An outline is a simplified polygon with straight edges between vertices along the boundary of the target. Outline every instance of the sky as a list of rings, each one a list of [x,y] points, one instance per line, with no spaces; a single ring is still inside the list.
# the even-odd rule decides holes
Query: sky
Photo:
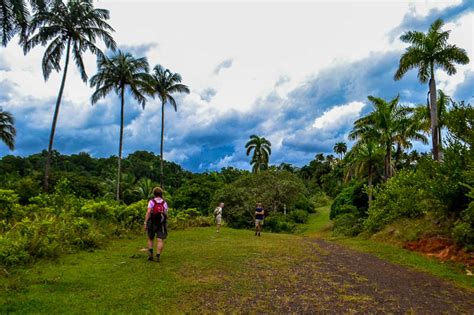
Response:
[[[450,32],[450,42],[466,50],[472,63],[457,67],[457,74],[450,76],[440,70],[436,72],[438,86],[455,99],[474,103],[474,4],[473,0],[429,1],[381,0],[347,1],[223,1],[217,2],[175,1],[97,0],[95,6],[110,10],[111,18],[109,22],[115,29],[114,37],[120,48],[138,57],[147,57],[151,67],[159,63],[174,72],[180,73],[192,92],[187,95],[177,95],[178,111],[167,105],[165,113],[165,136],[164,157],[196,172],[216,170],[229,166],[249,169],[249,160],[243,147],[251,134],[267,137],[272,143],[271,164],[291,163],[300,167],[312,160],[317,153],[331,154],[334,144],[339,141],[351,142],[346,138],[355,120],[371,110],[367,95],[390,99],[399,94],[404,105],[425,104],[428,87],[418,82],[415,71],[410,71],[402,80],[394,81],[393,76],[406,45],[398,37],[407,30],[425,31],[436,18],[443,18]],[[25,57],[15,38],[7,48],[0,47],[0,106],[15,116],[17,129],[16,148],[12,152],[0,143],[0,157],[9,154],[27,156],[47,148],[54,106],[62,73],[53,73],[45,83],[41,70],[41,63],[44,47],[38,46]],[[56,132],[54,148],[64,154],[87,152],[96,158],[118,154],[120,100],[114,93],[93,106],[89,100],[93,90],[81,80],[73,63],[68,74]],[[124,156],[139,149],[159,153],[161,113],[159,100],[149,99],[144,110],[132,97],[126,97],[124,144]],[[96,57],[86,53],[85,62],[88,75],[92,76],[96,70]],[[422,151],[430,149],[416,142],[414,148]]]

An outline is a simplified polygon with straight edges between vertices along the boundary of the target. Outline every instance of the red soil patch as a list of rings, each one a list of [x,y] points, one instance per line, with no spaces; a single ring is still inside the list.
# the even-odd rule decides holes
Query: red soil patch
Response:
[[[474,267],[474,253],[470,252],[470,254],[458,246],[451,240],[446,238],[438,237],[428,237],[418,240],[405,243],[404,248],[413,251],[421,252],[429,256],[435,257],[443,261],[453,261],[465,264],[469,267]]]

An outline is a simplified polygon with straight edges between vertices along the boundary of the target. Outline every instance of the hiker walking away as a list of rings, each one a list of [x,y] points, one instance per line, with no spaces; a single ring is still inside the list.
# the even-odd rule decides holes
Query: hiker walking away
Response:
[[[257,203],[255,213],[255,236],[260,236],[260,233],[263,227],[265,212],[265,211],[261,203]]]
[[[216,223],[217,231],[215,231],[219,234],[222,221],[222,213],[224,205],[224,204],[222,201],[219,206],[215,208],[214,212]]]
[[[153,243],[156,234],[157,240],[157,249],[156,258],[159,263],[160,259],[160,256],[163,250],[164,244],[164,240],[167,236],[167,224],[168,206],[167,202],[163,198],[163,190],[159,187],[153,188],[153,193],[154,197],[150,200],[148,204],[147,211],[144,223],[144,229],[147,233],[148,239],[148,260],[153,262]]]

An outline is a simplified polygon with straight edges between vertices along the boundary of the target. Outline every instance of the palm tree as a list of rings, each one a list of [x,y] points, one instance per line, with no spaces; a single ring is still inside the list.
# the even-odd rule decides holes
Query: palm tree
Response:
[[[439,68],[452,75],[457,72],[455,64],[465,64],[469,63],[469,58],[465,50],[454,45],[448,44],[449,35],[450,31],[441,31],[444,24],[443,20],[438,19],[431,24],[427,33],[416,31],[409,31],[403,34],[400,38],[403,42],[411,44],[405,51],[401,57],[398,69],[394,76],[394,80],[399,80],[410,70],[414,68],[418,68],[418,79],[423,83],[429,82],[431,131],[432,135],[432,152],[434,160],[440,161],[440,142],[439,129],[435,74],[435,70]]]
[[[104,55],[96,45],[96,38],[101,39],[107,47],[115,50],[116,44],[110,34],[114,29],[105,21],[109,19],[109,14],[107,10],[94,8],[92,0],[70,0],[66,4],[59,0],[53,0],[50,7],[46,10],[38,11],[33,17],[29,27],[29,32],[33,35],[25,41],[24,48],[25,54],[39,44],[45,45],[49,42],[43,57],[42,66],[44,77],[47,81],[52,71],[61,71],[60,62],[65,51],[65,58],[63,75],[55,107],[47,155],[45,164],[44,185],[46,191],[48,188],[51,159],[55,130],[67,74],[70,56],[72,54],[83,81],[87,83],[88,79],[82,57],[83,53],[88,50],[99,57]]]
[[[439,89],[437,97],[438,119],[438,126],[439,148],[442,149],[442,139],[441,130],[446,124],[446,117],[448,110],[449,105],[454,101],[449,96]],[[427,106],[419,106],[415,108],[414,119],[418,121],[422,130],[427,133],[429,133],[430,127],[430,111],[429,102],[427,102]]]
[[[165,105],[168,103],[172,105],[176,112],[177,110],[177,104],[172,95],[176,93],[184,93],[189,94],[190,92],[189,87],[181,83],[182,79],[181,75],[177,73],[173,73],[168,69],[163,68],[161,65],[156,65],[153,70],[151,82],[152,89],[152,93],[157,95],[161,101],[162,105],[161,139],[160,154],[160,185],[164,190],[164,184],[163,165],[164,161],[163,157],[164,139]]]
[[[251,135],[250,140],[246,143],[245,148],[247,149],[246,153],[248,157],[253,149],[253,155],[250,163],[253,167],[252,168],[252,173],[259,173],[260,171],[268,168],[269,160],[271,153],[271,142],[263,137],[259,137],[256,135]]]
[[[343,156],[347,151],[347,147],[346,143],[342,142],[337,142],[334,146],[333,148],[334,152],[340,155],[340,160],[342,160]]]
[[[380,143],[386,149],[384,172],[386,180],[392,176],[392,164],[391,160],[393,143],[397,143],[404,148],[411,147],[411,139],[426,141],[426,139],[413,125],[413,120],[410,115],[414,109],[399,105],[399,95],[388,102],[381,98],[370,96],[368,98],[374,107],[374,110],[366,116],[359,119],[354,123],[354,127],[349,136],[352,139],[357,139],[365,141],[374,141]],[[407,128],[410,132],[405,132]]]
[[[14,150],[15,144],[16,128],[15,130],[14,123],[14,118],[11,113],[5,111],[4,112],[2,108],[0,108],[0,140],[6,144],[8,146],[10,150]]]
[[[381,164],[384,158],[384,149],[380,145],[373,141],[359,141],[354,146],[348,155],[349,167],[346,177],[352,174],[356,176],[367,175],[368,185],[368,193],[369,207],[372,202],[372,191],[373,181],[376,171]]]
[[[120,201],[121,170],[121,166],[123,142],[124,114],[125,100],[125,93],[127,89],[132,96],[144,109],[146,102],[146,96],[149,92],[149,88],[150,75],[148,74],[149,66],[146,58],[140,58],[136,59],[130,54],[119,51],[117,54],[110,58],[104,56],[98,59],[98,68],[97,72],[90,80],[90,85],[96,89],[91,98],[92,104],[97,103],[101,98],[105,98],[112,90],[120,96],[121,106],[119,148],[116,189],[116,199]]]
[[[23,0],[0,0],[0,14],[1,34],[0,32],[1,40],[1,45],[6,46],[11,39],[18,33],[20,33],[20,41],[22,42],[26,39],[28,24],[30,17],[30,10],[27,3]],[[30,0],[28,1],[33,12],[37,12],[43,10],[47,7],[47,0]]]

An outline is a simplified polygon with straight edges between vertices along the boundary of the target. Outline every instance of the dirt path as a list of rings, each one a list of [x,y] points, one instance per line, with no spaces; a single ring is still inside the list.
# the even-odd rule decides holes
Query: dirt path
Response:
[[[277,257],[253,260],[247,263],[254,267],[254,274],[240,273],[229,275],[231,279],[240,279],[240,282],[226,281],[218,291],[204,293],[195,298],[198,310],[207,311],[257,313],[318,313],[331,314],[352,313],[373,314],[377,313],[404,314],[408,313],[421,314],[474,314],[474,293],[457,287],[427,274],[410,270],[379,259],[369,254],[358,252],[333,243],[318,239],[304,238],[299,246],[290,245],[288,254]],[[238,287],[245,287],[244,293],[250,291],[251,295],[239,292]]]

